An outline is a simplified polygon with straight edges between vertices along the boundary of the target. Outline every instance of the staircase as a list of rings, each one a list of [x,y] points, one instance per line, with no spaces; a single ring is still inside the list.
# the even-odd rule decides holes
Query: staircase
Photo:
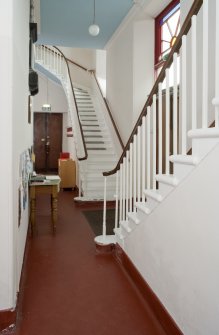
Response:
[[[75,198],[76,201],[91,201],[103,199],[103,193],[104,179],[102,174],[104,170],[110,170],[115,164],[118,159],[118,148],[115,149],[116,144],[112,137],[116,135],[110,131],[104,113],[104,104],[99,101],[103,97],[95,93],[100,88],[90,89],[97,84],[93,77],[93,73],[85,71],[87,77],[86,82],[90,82],[90,87],[85,87],[79,83],[73,83],[71,76],[73,75],[70,69],[71,63],[69,64],[63,54],[56,48],[49,46],[35,45],[35,63],[38,64],[38,70],[47,71],[47,75],[53,76],[51,78],[59,81],[63,88],[68,102],[69,112],[69,117],[73,130],[79,169],[79,197]],[[116,177],[112,176],[109,185],[108,200],[114,200],[115,178]]]
[[[111,169],[115,164],[118,158],[115,153],[110,135],[103,116],[99,111],[95,96],[93,96],[89,89],[75,87],[74,91],[80,122],[82,126],[83,135],[85,140],[85,144],[88,152],[88,156],[84,173],[81,174],[82,187],[84,195],[80,200],[85,200],[85,198],[89,200],[96,200],[103,199],[103,194],[104,178],[102,172],[107,169]],[[108,200],[114,199],[115,179],[114,175],[110,182],[111,184],[111,189],[108,195]],[[81,198],[77,198],[78,201]]]
[[[110,175],[116,175],[117,181],[115,191],[116,207],[114,235],[106,235],[107,218],[106,213],[106,202],[104,202],[103,225],[103,235],[96,237],[95,241],[97,245],[119,244],[145,280],[177,323],[183,334],[192,335],[218,334],[218,320],[219,240],[218,215],[219,183],[219,17],[219,1],[195,0],[166,62],[157,79],[119,160],[113,170],[104,172],[105,180],[105,194],[107,194],[107,181]],[[209,77],[214,72],[215,78]],[[177,66],[179,58],[181,66]],[[169,82],[173,82],[171,89]]]

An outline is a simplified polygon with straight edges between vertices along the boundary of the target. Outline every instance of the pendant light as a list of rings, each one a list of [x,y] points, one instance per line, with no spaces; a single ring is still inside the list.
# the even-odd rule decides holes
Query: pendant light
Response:
[[[93,36],[97,36],[99,34],[100,30],[99,26],[95,23],[95,0],[94,1],[94,13],[93,20],[93,24],[90,25],[88,30],[90,35]]]

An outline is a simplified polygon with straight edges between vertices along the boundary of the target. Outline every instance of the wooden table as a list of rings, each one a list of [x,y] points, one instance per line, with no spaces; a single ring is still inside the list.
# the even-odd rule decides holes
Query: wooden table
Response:
[[[55,232],[56,228],[57,218],[57,196],[59,191],[59,187],[60,179],[58,178],[59,179],[50,180],[46,180],[42,182],[36,182],[30,181],[29,186],[30,207],[30,213],[31,231],[33,234],[35,224],[36,206],[36,196],[39,194],[46,194],[50,195],[51,199],[51,207],[52,217],[53,231]]]

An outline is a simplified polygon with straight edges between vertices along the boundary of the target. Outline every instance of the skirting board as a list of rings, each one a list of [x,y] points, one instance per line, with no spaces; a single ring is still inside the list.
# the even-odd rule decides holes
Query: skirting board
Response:
[[[127,274],[145,302],[149,305],[154,314],[164,330],[168,335],[183,335],[182,331],[179,328],[173,319],[169,314],[166,309],[152,290],[145,280],[141,275],[132,262],[121,247],[117,243],[115,246],[114,253],[116,260],[120,264]]]
[[[3,329],[4,330],[11,326],[14,326],[16,322],[16,310],[0,310],[0,333]]]

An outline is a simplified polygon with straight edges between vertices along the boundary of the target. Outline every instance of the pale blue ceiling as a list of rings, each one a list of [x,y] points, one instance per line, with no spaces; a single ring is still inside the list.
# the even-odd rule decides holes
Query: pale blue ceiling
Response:
[[[133,0],[96,0],[96,22],[100,28],[100,34],[95,37],[89,36],[88,29],[89,25],[92,24],[93,18],[93,0],[40,0],[40,19],[41,23],[40,32],[38,43],[54,45],[65,46],[80,48],[89,48],[102,49],[104,47],[123,19],[128,13],[133,4]]]

